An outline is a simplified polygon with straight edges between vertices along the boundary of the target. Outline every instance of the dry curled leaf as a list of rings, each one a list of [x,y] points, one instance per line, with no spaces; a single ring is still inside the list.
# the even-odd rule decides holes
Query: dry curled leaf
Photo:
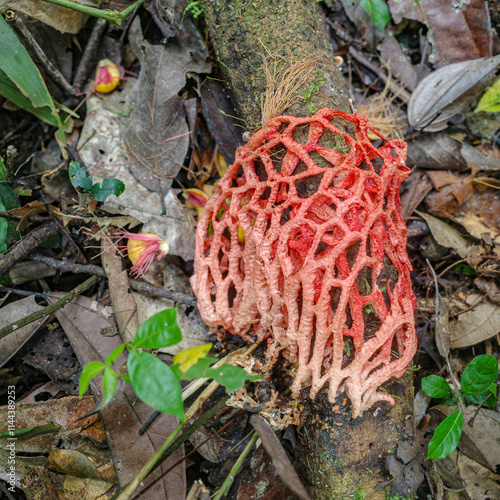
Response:
[[[189,145],[189,131],[185,116],[184,99],[178,95],[186,84],[187,73],[202,73],[210,71],[210,66],[205,60],[206,54],[199,47],[203,42],[199,39],[193,39],[181,44],[176,40],[169,40],[166,44],[154,45],[147,42],[143,37],[139,18],[136,18],[130,29],[131,46],[141,63],[141,71],[136,83],[129,96],[129,103],[132,110],[122,129],[123,139],[130,160],[129,167],[136,179],[145,187],[165,196],[174,178],[182,167]]]
[[[445,129],[449,118],[460,112],[478,96],[496,78],[495,71],[500,62],[500,54],[498,56],[461,62],[442,67],[422,80],[413,93],[408,106],[408,120],[411,127],[418,130],[422,129],[427,132],[433,132]]]
[[[454,249],[462,258],[466,258],[468,254],[468,246],[466,241],[459,231],[443,221],[426,213],[422,212],[416,211],[426,221],[433,236],[440,245],[445,247]]]
[[[500,331],[500,307],[486,299],[472,309],[462,314],[450,323],[451,333],[451,348],[461,348],[475,345],[497,335]],[[476,294],[472,294],[467,297],[467,303],[473,304],[477,302],[480,296]]]
[[[467,164],[461,153],[462,143],[449,136],[444,133],[439,134],[428,134],[430,135],[421,134],[416,138],[408,143],[407,158],[407,165],[410,167],[415,167],[438,170],[461,170],[467,167]]]
[[[431,61],[438,66],[451,63],[491,56],[492,52],[492,36],[487,3],[482,0],[472,0],[452,2],[448,0],[389,0],[390,9],[395,23],[400,23],[403,18],[416,20],[427,25],[429,29],[428,38],[433,46],[433,52],[430,57]]]

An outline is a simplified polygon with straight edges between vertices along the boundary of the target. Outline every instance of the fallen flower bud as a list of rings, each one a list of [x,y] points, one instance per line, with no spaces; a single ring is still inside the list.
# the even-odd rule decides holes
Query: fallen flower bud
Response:
[[[101,93],[109,93],[113,91],[118,85],[121,79],[120,75],[120,71],[118,67],[115,63],[108,59],[104,59],[99,62],[97,67],[96,74],[95,84],[92,90],[93,91]]]
[[[158,260],[169,253],[169,246],[167,242],[159,237],[151,233],[139,234],[119,231],[120,239],[127,238],[128,242],[126,246],[119,247],[122,251],[126,249],[126,253],[133,265],[131,269],[131,274],[138,277],[147,271],[156,256]]]

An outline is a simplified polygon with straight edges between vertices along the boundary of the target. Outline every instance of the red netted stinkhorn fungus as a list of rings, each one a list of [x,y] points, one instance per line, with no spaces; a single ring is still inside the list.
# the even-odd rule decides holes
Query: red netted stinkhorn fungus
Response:
[[[410,169],[405,166],[406,146],[403,141],[387,139],[367,125],[365,117],[324,108],[313,116],[301,118],[282,116],[272,119],[237,151],[235,162],[218,183],[200,218],[196,235],[195,273],[192,282],[202,317],[211,326],[221,326],[246,340],[267,339],[269,358],[273,363],[280,352],[297,367],[291,392],[296,396],[302,388],[309,385],[312,399],[326,382],[331,403],[344,390],[351,401],[354,418],[381,399],[394,404],[393,397],[376,389],[393,376],[401,377],[415,352],[417,343],[414,325],[414,299],[410,279],[411,266],[406,251],[406,228],[401,215],[399,190]],[[355,127],[355,139],[333,125],[331,120]],[[367,136],[368,131],[375,133],[383,144],[375,148]],[[339,148],[333,149],[320,145],[333,139]],[[298,136],[306,128],[307,139],[299,143]]]

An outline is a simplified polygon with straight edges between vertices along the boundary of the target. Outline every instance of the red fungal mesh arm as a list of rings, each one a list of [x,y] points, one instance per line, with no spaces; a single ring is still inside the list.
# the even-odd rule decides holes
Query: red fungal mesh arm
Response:
[[[388,140],[366,125],[366,117],[325,109],[312,116],[301,118],[283,116],[271,120],[237,151],[235,162],[216,186],[214,195],[208,202],[197,227],[195,269],[192,283],[202,317],[210,325],[223,327],[247,340],[268,338],[270,360],[274,363],[279,352],[299,366],[291,389],[295,396],[303,386],[310,385],[312,398],[327,381],[329,400],[333,403],[339,391],[345,390],[352,404],[355,417],[379,400],[394,402],[391,396],[376,390],[393,376],[401,377],[415,352],[414,299],[410,279],[411,266],[406,251],[406,228],[401,215],[399,194],[401,183],[410,170],[405,166],[406,144],[402,141]],[[356,129],[356,139],[332,126],[331,119],[352,123]],[[383,145],[376,149],[367,137],[368,129],[383,140]],[[294,137],[307,126],[306,144],[299,143]],[[333,140],[339,146],[334,150],[320,144]]]

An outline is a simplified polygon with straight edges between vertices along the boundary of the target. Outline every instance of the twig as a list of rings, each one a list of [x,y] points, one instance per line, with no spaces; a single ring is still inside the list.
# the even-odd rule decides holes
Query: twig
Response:
[[[243,451],[233,466],[227,477],[215,496],[214,495],[213,500],[219,500],[228,493],[233,483],[236,476],[243,464],[247,456],[252,449],[259,437],[256,431],[253,435]]]
[[[166,453],[173,447],[172,443],[177,435],[181,430],[185,423],[181,421],[178,425],[162,445],[141,469],[137,475],[129,482],[122,492],[115,497],[114,500],[129,500],[131,496],[141,483],[163,460],[170,455]],[[200,425],[195,428],[190,435],[202,425],[210,418],[224,407],[228,396],[213,407],[201,416],[181,437],[185,435],[201,421]],[[175,450],[181,445],[179,444]],[[179,441],[180,437],[176,442],[177,443]]]
[[[45,293],[34,292],[23,290],[6,287],[0,286],[0,293],[11,293],[17,295],[28,297],[30,296],[34,296],[38,298],[46,299],[47,298]]]
[[[480,404],[476,409],[473,415],[470,419],[468,423],[469,427],[473,428],[474,422],[479,412],[483,406],[486,402],[493,394],[489,393]]]
[[[92,62],[97,51],[100,40],[107,26],[107,21],[103,19],[97,19],[86,46],[84,52],[74,76],[73,81],[73,86],[78,92],[82,91],[90,70],[90,63]]]
[[[209,441],[215,437],[219,434],[235,420],[242,412],[240,411],[235,415],[225,424],[218,430],[213,434],[208,437],[199,444],[188,453],[172,465],[169,468],[156,478],[130,500],[137,500],[149,489],[161,479],[185,460],[202,446]]]
[[[0,217],[3,218],[8,219],[6,220],[19,221],[21,217],[13,215],[6,212],[1,212],[0,210]],[[2,184],[1,181],[0,184]]]
[[[0,255],[0,276],[2,276],[8,272],[17,262],[28,256],[31,252],[60,231],[61,228],[57,220],[55,219],[33,230],[22,239],[15,244],[7,253]]]
[[[474,304],[467,308],[459,311],[450,315],[450,317],[455,317],[460,315],[473,309],[483,301],[488,295],[487,293],[484,293]]]
[[[196,298],[180,292],[172,291],[157,287],[141,281],[129,279],[130,285],[133,290],[142,293],[155,297],[159,297],[171,300],[179,304],[186,305],[187,308],[196,302]],[[42,263],[46,265],[60,270],[64,272],[71,272],[77,274],[93,274],[102,277],[106,277],[106,273],[102,267],[95,265],[85,265],[62,261],[44,256],[40,254],[34,254],[29,257],[34,260]]]
[[[27,42],[36,54],[41,64],[57,85],[63,89],[68,94],[75,96],[77,92],[70,84],[62,74],[48,58],[43,50],[20,18],[16,16],[16,27],[21,33]]]
[[[440,334],[435,335],[441,344],[442,351],[444,355],[449,374],[453,384],[457,397],[458,397],[462,414],[465,418],[465,407],[460,391],[458,387],[458,383],[453,372],[446,348],[443,344]],[[437,319],[439,315],[439,293],[437,277],[433,268],[428,259],[426,259],[426,262],[431,271],[434,280],[436,295],[435,318],[436,324],[437,326]]]
[[[408,105],[411,95],[409,92],[392,80],[382,71],[371,63],[363,56],[356,51],[353,47],[349,47],[349,54],[357,60],[366,67],[376,74],[386,85],[391,92],[397,97],[403,101]]]
[[[127,16],[131,13],[145,1],[143,0],[138,0],[127,8],[120,12],[100,9],[93,7],[76,3],[70,0],[43,0],[43,1],[64,7],[95,17],[103,19],[110,22],[119,28]]]
[[[8,335],[14,331],[29,324],[58,310],[66,305],[79,295],[96,283],[97,279],[97,276],[92,276],[87,280],[56,302],[46,307],[45,308],[23,318],[1,329],[0,330],[0,339]]]

